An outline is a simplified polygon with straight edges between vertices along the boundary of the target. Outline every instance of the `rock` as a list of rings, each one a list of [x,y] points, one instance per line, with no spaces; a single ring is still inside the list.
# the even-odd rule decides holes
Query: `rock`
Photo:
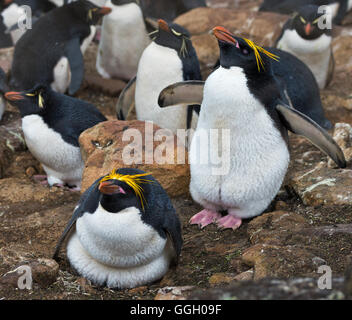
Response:
[[[320,290],[317,284],[317,279],[313,278],[307,278],[295,277],[290,279],[265,279],[257,281],[238,281],[229,286],[204,290],[198,290],[193,292],[188,299],[193,300],[314,300],[322,299],[325,300],[336,300],[347,299],[343,292],[343,277],[336,277],[332,279],[332,290]]]
[[[157,294],[154,299],[155,300],[186,300],[188,295],[190,294],[190,291],[194,289],[194,286],[185,286],[181,287],[166,287],[159,289]]]
[[[243,262],[249,266],[254,268],[254,275],[253,279],[257,280],[265,278],[290,278],[294,274],[296,275],[301,274],[314,276],[316,273],[316,267],[313,262],[314,255],[312,253],[305,249],[294,246],[280,246],[264,244],[257,244],[244,251],[242,258]]]
[[[116,120],[101,123],[81,134],[79,141],[81,146],[82,154],[85,164],[82,183],[82,192],[86,189],[98,178],[108,173],[113,169],[128,167],[134,167],[151,173],[165,189],[168,194],[172,197],[187,194],[188,190],[190,176],[189,169],[187,152],[181,142],[177,143],[177,138],[173,135],[169,134],[165,143],[158,141],[151,142],[151,139],[157,134],[162,132],[158,126],[140,121],[120,121]],[[131,140],[130,134],[135,135],[135,140]],[[183,164],[177,164],[178,159]],[[145,141],[147,131],[147,144]]]
[[[76,280],[76,283],[79,285],[80,291],[86,294],[91,294],[95,292],[95,291],[92,287],[91,283],[88,279],[81,277]]]
[[[128,290],[128,293],[132,295],[138,295],[146,291],[147,291],[148,287],[146,286],[143,286],[139,287]]]
[[[336,123],[334,129],[333,138],[337,143],[344,153],[347,164],[347,167],[351,167],[352,157],[352,127],[350,124],[346,123]],[[331,168],[337,168],[337,166],[333,160],[329,158],[328,163],[328,167]]]
[[[45,288],[55,282],[57,278],[59,270],[59,266],[57,262],[51,259],[40,259],[27,262],[23,262],[14,269],[8,272],[0,278],[0,283],[9,285],[18,289],[20,281],[19,278],[26,273],[30,274],[29,279],[31,279],[41,287]],[[28,287],[32,288],[31,280],[28,281],[30,282],[25,284],[29,286]],[[24,270],[23,267],[27,267],[29,268]]]
[[[340,169],[332,169],[325,167],[325,162],[318,164],[314,169],[296,173],[291,178],[288,184],[291,189],[298,195],[304,204],[308,206],[331,205],[340,206],[352,204],[352,187],[351,183],[352,174],[352,170]]]
[[[210,286],[216,286],[224,284],[229,284],[234,281],[236,280],[236,275],[231,273],[215,273],[209,278],[209,282]]]
[[[289,237],[294,233],[305,228],[310,226],[304,217],[292,212],[280,211],[275,212],[266,213],[260,216],[255,218],[249,222],[247,231],[248,233],[250,242],[255,245],[255,244],[262,243],[281,246],[286,238]]]
[[[102,92],[110,96],[114,96],[116,97],[119,95],[126,85],[126,82],[123,81],[118,79],[105,79],[100,76],[90,74],[85,76],[86,87],[87,86],[92,89],[95,90]]]
[[[14,47],[9,47],[11,48],[4,48],[0,49],[0,67],[5,71],[3,72],[7,73],[10,71],[12,63],[14,50]]]
[[[234,280],[239,281],[246,281],[253,280],[254,269],[250,269],[246,271],[239,274],[235,276]]]
[[[192,35],[192,41],[198,56],[200,62],[202,74],[204,79],[208,76],[219,57],[219,51],[216,38],[208,33],[216,26],[223,26],[236,35],[250,39],[262,46],[272,46],[281,33],[282,26],[287,21],[288,16],[278,14],[269,12],[256,12],[246,10],[242,9],[206,8],[198,8],[190,11],[178,17],[175,22],[187,28]]]

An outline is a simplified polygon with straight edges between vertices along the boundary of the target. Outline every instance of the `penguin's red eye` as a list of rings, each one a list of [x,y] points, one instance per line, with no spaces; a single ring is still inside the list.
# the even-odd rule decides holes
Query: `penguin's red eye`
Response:
[[[248,55],[249,54],[249,50],[247,48],[243,48],[242,51],[242,52],[244,55]]]

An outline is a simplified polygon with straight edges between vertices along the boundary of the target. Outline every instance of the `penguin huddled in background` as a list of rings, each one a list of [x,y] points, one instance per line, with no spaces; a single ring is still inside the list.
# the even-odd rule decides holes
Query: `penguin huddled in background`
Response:
[[[306,64],[312,71],[316,79],[320,89],[324,89],[328,85],[332,78],[334,69],[334,60],[332,48],[332,40],[331,29],[319,29],[319,21],[324,18],[324,14],[318,12],[319,7],[314,5],[308,5],[300,8],[297,12],[284,26],[281,34],[276,43],[276,47],[282,50],[289,52],[294,55]]]
[[[13,59],[11,73],[10,88],[14,90],[29,90],[38,83],[49,85],[56,91],[63,93],[68,89],[68,93],[72,95],[76,93],[80,87],[83,80],[84,72],[84,64],[82,51],[86,49],[94,36],[95,27],[94,26],[104,15],[110,13],[111,9],[106,7],[99,7],[86,0],[79,0],[55,9],[43,16],[33,25],[33,29],[27,31],[16,44]]]
[[[217,39],[220,49],[220,67],[209,76],[204,86],[200,83],[179,83],[161,93],[160,102],[162,107],[183,101],[182,96],[186,97],[187,102],[202,102],[197,129],[192,140],[189,154],[191,166],[191,175],[190,192],[194,200],[202,205],[205,209],[193,217],[190,222],[204,227],[215,221],[220,228],[238,228],[243,218],[250,218],[261,214],[269,205],[279,191],[287,170],[290,158],[288,146],[288,130],[304,136],[328,155],[342,168],[346,167],[344,154],[334,140],[315,122],[287,104],[281,87],[273,73],[271,62],[281,59],[277,55],[258,46],[250,40],[236,37],[223,27],[215,27],[213,32]],[[223,135],[223,129],[228,129],[230,148],[229,157],[224,160],[230,170],[219,174],[212,174],[215,165],[209,161],[200,161],[200,156],[204,154],[204,150],[199,150],[199,139],[195,138],[198,132],[204,131],[209,133],[211,129],[220,130],[219,135]],[[221,154],[225,152],[207,141],[208,148],[207,152],[211,159],[214,154]],[[227,212],[224,217],[221,212]]]
[[[92,127],[99,123],[107,120],[93,105],[84,101],[55,92],[49,86],[41,85],[36,85],[33,89],[22,92],[6,92],[5,97],[12,104],[18,108],[21,114],[22,120],[22,127],[27,147],[32,154],[42,165],[47,175],[47,181],[50,186],[56,185],[61,187],[65,185],[79,189],[81,185],[81,181],[84,165],[81,155],[78,139],[81,133],[87,129]]]
[[[153,41],[144,51],[138,65],[137,77],[133,78],[121,94],[117,106],[117,117],[122,120],[126,118],[129,109],[134,99],[137,119],[143,121],[148,120],[153,122],[163,128],[172,130],[175,134],[178,129],[185,129],[191,127],[192,122],[193,110],[199,112],[196,106],[189,107],[186,105],[165,109],[161,109],[158,104],[158,97],[161,90],[168,85],[178,81],[191,80],[201,80],[201,76],[199,63],[196,52],[191,42],[189,32],[179,25],[172,23],[169,24],[160,18],[159,23],[159,28],[152,35]]]
[[[341,25],[343,20],[346,15],[352,8],[352,0],[264,0],[259,9],[259,11],[266,11],[275,12],[283,14],[292,14],[298,10],[302,6],[311,4],[312,5],[323,6],[325,5],[329,7],[331,11],[334,23],[340,25]]]
[[[177,262],[182,246],[181,224],[169,197],[160,184],[149,174],[138,169],[128,168],[121,168],[95,181],[92,185],[82,196],[55,249],[54,260],[58,258],[59,250],[67,237],[67,256],[72,267],[82,276],[88,279],[94,284],[118,289],[137,287],[161,279],[169,268],[171,262]]]
[[[5,110],[6,104],[3,98],[3,96],[8,90],[7,82],[7,78],[5,73],[1,67],[0,70],[0,121],[2,118],[3,114]]]
[[[107,6],[112,8],[112,12],[103,19],[101,37],[99,44],[96,66],[97,70],[102,77],[107,78],[116,78],[123,79],[128,81],[136,75],[139,60],[145,48],[149,45],[151,41],[149,37],[142,9],[138,3],[134,1],[122,0],[109,0]]]
[[[2,39],[0,43],[0,48],[10,47],[16,44],[19,39],[27,30],[19,28],[18,23],[20,20],[27,16],[27,13],[30,14],[32,26],[36,22],[39,17],[53,9],[57,6],[47,0],[12,0],[8,1],[6,7],[1,11],[0,34],[0,38]],[[31,8],[31,12],[27,12],[23,6],[27,6]],[[7,40],[5,43],[3,39]]]

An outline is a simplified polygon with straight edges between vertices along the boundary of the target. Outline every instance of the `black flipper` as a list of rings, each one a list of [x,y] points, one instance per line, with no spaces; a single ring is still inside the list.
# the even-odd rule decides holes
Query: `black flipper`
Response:
[[[164,222],[163,229],[171,241],[176,254],[174,263],[177,264],[178,262],[179,255],[180,255],[183,243],[181,228],[181,225],[173,207],[171,209],[170,207],[170,212],[165,212],[166,219]]]
[[[71,80],[68,93],[73,96],[79,89],[83,81],[84,73],[84,64],[83,57],[80,46],[80,41],[77,37],[72,39],[66,44],[65,53],[68,59],[70,67],[71,73]]]
[[[301,135],[305,137],[322,151],[332,158],[337,165],[341,168],[346,168],[346,161],[343,152],[337,144],[325,130],[312,120],[306,116],[302,113],[286,105],[282,104],[278,104],[276,108],[285,127],[294,133]]]
[[[116,106],[117,119],[122,120],[126,120],[129,112],[131,108],[134,104],[135,99],[136,79],[136,77],[133,77],[128,83],[121,93],[119,97],[119,99]]]
[[[203,95],[204,81],[194,80],[179,82],[171,85],[162,90],[160,94],[159,93],[158,103],[161,108],[180,104],[197,105],[201,105],[203,99]]]
[[[68,235],[70,234],[72,228],[75,224],[76,220],[82,216],[85,212],[91,213],[95,212],[96,208],[98,207],[99,201],[100,193],[97,187],[98,183],[102,177],[94,182],[90,188],[86,190],[80,199],[75,209],[71,218],[68,223],[59,239],[54,251],[53,258],[55,260],[57,259],[59,252]]]

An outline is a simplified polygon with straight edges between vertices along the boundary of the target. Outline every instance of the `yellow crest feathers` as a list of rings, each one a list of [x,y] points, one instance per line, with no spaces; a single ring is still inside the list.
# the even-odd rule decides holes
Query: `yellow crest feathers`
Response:
[[[151,174],[149,173],[145,173],[133,175],[126,175],[117,173],[117,169],[114,169],[107,175],[100,180],[100,182],[102,182],[110,180],[118,180],[124,182],[131,187],[134,191],[137,197],[140,199],[143,210],[144,210],[144,202],[146,201],[143,193],[144,191],[140,184],[145,183],[152,183],[155,181],[151,180],[143,179],[142,177],[149,175]]]
[[[254,42],[248,39],[244,38],[243,39],[248,45],[249,46],[252,48],[255,54],[255,55],[259,73],[262,67],[263,70],[265,70],[265,67],[261,56],[260,53],[262,53],[266,55],[270,58],[276,61],[279,61],[279,56],[276,55],[255,44]]]

